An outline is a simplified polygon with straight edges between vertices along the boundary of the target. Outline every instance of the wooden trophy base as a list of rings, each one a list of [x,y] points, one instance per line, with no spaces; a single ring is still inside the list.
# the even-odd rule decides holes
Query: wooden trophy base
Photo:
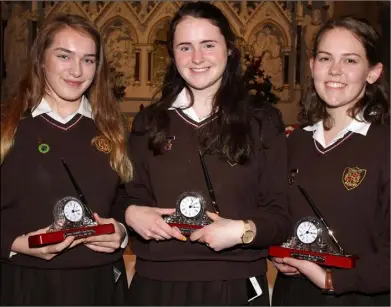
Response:
[[[279,246],[270,246],[268,250],[269,256],[274,257],[289,257],[302,260],[307,260],[318,264],[324,266],[336,267],[349,269],[355,267],[355,263],[358,257],[351,255],[339,255],[322,253],[303,250],[287,248]]]
[[[179,223],[175,223],[169,222],[168,225],[170,225],[172,227],[177,227],[184,236],[190,236],[192,232],[196,230],[205,227],[201,225],[187,224]]]
[[[28,240],[30,248],[35,247],[40,247],[45,245],[59,243],[63,241],[70,236],[74,236],[78,239],[87,237],[105,234],[110,234],[115,232],[114,224],[103,224],[105,225],[100,225],[69,229],[65,230],[49,232],[36,235],[29,236]]]

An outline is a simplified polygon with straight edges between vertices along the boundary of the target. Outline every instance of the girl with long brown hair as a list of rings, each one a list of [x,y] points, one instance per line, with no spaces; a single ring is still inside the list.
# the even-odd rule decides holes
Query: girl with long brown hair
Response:
[[[132,167],[126,152],[126,130],[109,82],[107,64],[100,34],[93,24],[80,16],[60,14],[53,17],[42,25],[32,47],[28,65],[13,94],[1,107],[1,225],[1,305],[101,305],[124,304],[120,294],[128,287],[122,257],[123,248],[127,243],[126,229],[113,218],[103,218],[114,214],[114,206],[119,184],[130,180],[132,176]],[[114,223],[115,233],[80,239],[70,236],[60,243],[29,248],[28,237],[48,231],[53,221],[53,208],[56,202],[65,197],[75,195],[75,189],[60,160],[65,159],[86,198],[98,224]]]
[[[304,127],[293,131],[288,139],[289,169],[293,171],[290,181],[290,209],[298,242],[305,242],[304,246],[324,251],[326,245],[339,252],[339,245],[348,253],[359,257],[354,268],[344,269],[321,265],[305,260],[275,257],[272,261],[279,271],[273,291],[272,305],[326,306],[388,306],[390,302],[390,150],[389,97],[380,53],[381,49],[379,36],[369,24],[351,17],[330,20],[322,27],[316,37],[313,53],[310,63],[312,78],[311,88],[301,103],[299,118]],[[329,238],[323,239],[324,228],[316,226],[316,221],[308,223],[308,216],[314,217],[315,213],[296,185],[305,189],[338,240],[340,244],[321,245]]]

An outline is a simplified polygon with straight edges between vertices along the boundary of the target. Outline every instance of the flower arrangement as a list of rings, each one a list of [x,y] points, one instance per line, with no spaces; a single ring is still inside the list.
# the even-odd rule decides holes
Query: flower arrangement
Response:
[[[270,76],[265,75],[265,73],[261,66],[263,54],[259,57],[255,57],[250,53],[244,53],[243,60],[244,76],[249,94],[251,95],[258,96],[263,100],[268,102],[272,104],[276,104],[280,99],[276,94],[276,92],[282,92],[282,88],[276,87],[272,84]]]

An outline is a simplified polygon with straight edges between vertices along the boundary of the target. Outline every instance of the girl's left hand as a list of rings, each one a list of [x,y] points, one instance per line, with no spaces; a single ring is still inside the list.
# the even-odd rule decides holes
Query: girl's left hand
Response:
[[[105,219],[107,218],[102,218],[96,213],[94,213],[94,216],[99,225],[112,223],[115,229],[114,233],[110,234],[106,234],[94,236],[91,236],[85,239],[84,244],[89,248],[97,252],[111,253],[115,251],[120,247],[123,240],[125,238],[126,232],[125,228],[120,225],[115,219],[111,218]]]
[[[242,244],[241,238],[244,232],[244,225],[242,220],[237,220],[225,219],[214,213],[206,212],[209,218],[213,219],[213,223],[195,231],[191,234],[190,239],[192,241],[197,241],[201,243],[205,243],[209,247],[216,251],[218,251],[234,246],[238,244]]]
[[[312,282],[317,286],[322,289],[325,289],[325,286],[326,272],[322,267],[315,263],[305,260],[300,260],[288,257],[286,257],[282,259],[283,263],[296,268],[300,273],[304,275]]]

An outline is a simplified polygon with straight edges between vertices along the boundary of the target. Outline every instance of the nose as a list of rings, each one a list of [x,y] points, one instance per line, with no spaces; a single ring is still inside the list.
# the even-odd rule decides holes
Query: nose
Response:
[[[71,66],[69,70],[69,72],[72,76],[76,77],[80,77],[82,74],[82,66],[80,62],[81,61],[74,59],[76,60],[72,61]]]
[[[202,50],[201,50],[197,48],[198,49],[194,49],[193,53],[193,57],[192,59],[193,63],[198,64],[202,63],[204,60],[204,58]]]
[[[342,67],[340,63],[336,62],[332,62],[332,63],[329,69],[329,74],[332,75],[341,75],[343,71],[342,72]]]

